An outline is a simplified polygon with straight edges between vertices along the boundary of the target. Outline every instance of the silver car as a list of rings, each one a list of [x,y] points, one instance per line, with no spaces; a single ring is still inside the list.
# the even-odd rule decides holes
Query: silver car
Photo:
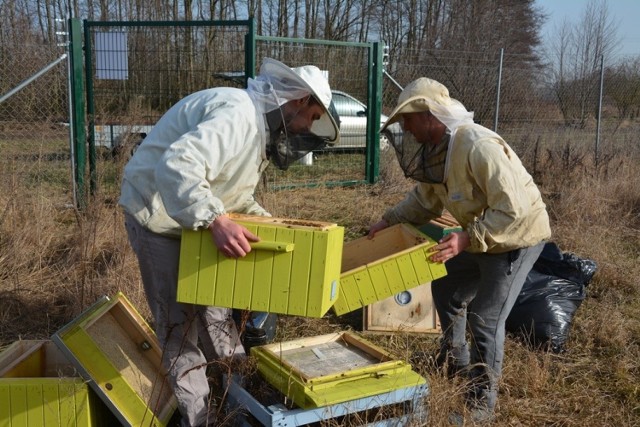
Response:
[[[366,105],[352,96],[342,91],[334,90],[332,92],[334,105],[340,121],[340,139],[339,144],[330,148],[337,149],[364,149],[366,145],[367,109]],[[380,134],[380,150],[384,151],[390,148],[394,140],[403,136],[399,123],[395,123]],[[380,121],[382,126],[388,118],[386,115],[382,114]]]

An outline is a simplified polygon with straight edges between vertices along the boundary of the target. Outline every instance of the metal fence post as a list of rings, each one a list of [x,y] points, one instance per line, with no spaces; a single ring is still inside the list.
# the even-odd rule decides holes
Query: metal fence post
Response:
[[[367,141],[369,141],[366,150],[366,169],[365,178],[368,183],[374,183],[378,180],[379,174],[380,142],[380,126],[381,104],[383,64],[383,52],[384,44],[380,42],[373,42],[369,51],[370,53],[368,78],[369,82],[368,100]]]
[[[494,132],[497,132],[499,115],[500,101],[501,82],[503,62],[504,48],[500,48],[500,56],[498,72],[498,76],[496,92],[496,105],[494,123]]]
[[[255,18],[248,19],[248,29],[247,33],[245,37],[245,87],[247,87],[248,82],[248,78],[252,78],[255,77],[256,61],[256,45],[255,22]]]
[[[73,18],[69,20],[69,36],[70,44],[69,48],[71,71],[70,92],[72,96],[71,104],[72,108],[70,116],[70,121],[72,140],[72,152],[74,156],[73,163],[75,167],[73,177],[75,181],[76,197],[76,204],[78,208],[83,208],[87,206],[85,180],[86,156],[86,138],[85,122],[84,83],[83,56],[82,40],[81,36],[82,32],[80,20]]]
[[[600,59],[601,64],[600,79],[600,87],[598,105],[598,111],[596,133],[594,161],[596,169],[598,165],[598,154],[599,146],[600,132],[602,109],[603,92],[604,80],[604,55],[602,55]]]

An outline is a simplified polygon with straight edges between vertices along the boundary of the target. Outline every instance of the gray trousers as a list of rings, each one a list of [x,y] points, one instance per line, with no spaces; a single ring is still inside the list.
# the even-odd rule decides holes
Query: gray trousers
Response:
[[[445,263],[448,274],[432,283],[432,294],[443,332],[441,352],[448,352],[450,361],[461,367],[468,366],[471,383],[469,398],[480,400],[481,405],[494,409],[497,399],[498,382],[501,374],[504,354],[505,323],[530,270],[542,251],[544,243],[502,254],[475,254],[463,252]],[[467,342],[467,326],[471,340],[471,346]]]
[[[162,362],[178,402],[178,408],[183,418],[183,425],[188,426],[206,425],[210,421],[208,417],[209,389],[206,372],[207,362],[225,357],[245,357],[245,352],[242,346],[236,326],[231,317],[231,309],[180,303],[176,302],[180,241],[153,233],[143,228],[129,215],[125,214],[125,224],[130,243],[137,256],[146,297],[155,321],[155,330],[163,351]],[[198,345],[199,338],[202,351]]]

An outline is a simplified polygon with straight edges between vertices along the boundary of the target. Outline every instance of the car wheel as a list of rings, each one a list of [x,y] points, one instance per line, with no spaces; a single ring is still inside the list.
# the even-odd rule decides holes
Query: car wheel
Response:
[[[393,144],[393,137],[391,133],[386,131],[385,131],[380,134],[380,141],[379,146],[380,152],[385,152],[390,149],[390,148]]]

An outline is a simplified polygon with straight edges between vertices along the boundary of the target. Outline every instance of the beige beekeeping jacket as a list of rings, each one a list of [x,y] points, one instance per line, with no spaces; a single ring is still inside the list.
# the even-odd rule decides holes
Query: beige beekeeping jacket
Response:
[[[441,215],[444,209],[448,210],[469,234],[472,243],[467,251],[477,253],[500,253],[533,245],[550,238],[551,234],[548,215],[539,190],[517,156],[501,137],[488,129],[476,124],[467,124],[459,127],[452,132],[446,162],[444,184],[419,183],[409,192],[404,200],[386,212],[383,217],[390,225],[402,222],[421,224]]]
[[[155,233],[179,237],[183,228],[194,229],[207,226],[218,216],[228,212],[236,212],[260,215],[269,215],[254,199],[254,191],[263,170],[268,164],[265,153],[267,130],[263,114],[257,110],[246,90],[231,88],[217,88],[200,91],[188,96],[169,109],[153,128],[125,167],[119,204],[145,228]]]

